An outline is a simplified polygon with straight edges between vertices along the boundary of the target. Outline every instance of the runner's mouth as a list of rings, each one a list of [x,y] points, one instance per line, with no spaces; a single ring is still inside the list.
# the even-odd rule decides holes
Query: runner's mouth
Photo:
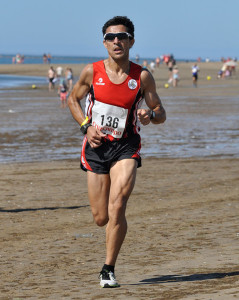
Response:
[[[120,48],[116,48],[115,47],[114,52],[122,52],[122,49]]]

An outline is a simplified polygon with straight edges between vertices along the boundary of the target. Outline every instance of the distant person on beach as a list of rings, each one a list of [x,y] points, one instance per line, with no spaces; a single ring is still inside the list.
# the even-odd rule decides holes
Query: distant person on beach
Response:
[[[49,87],[49,91],[50,91],[54,90],[55,86],[55,80],[56,74],[54,69],[52,65],[48,71],[48,75]]]
[[[47,59],[47,55],[45,54],[43,54],[43,63],[46,64],[48,60]]]
[[[177,87],[178,86],[179,76],[179,71],[177,66],[175,65],[173,68],[172,74],[174,75],[172,75],[173,81],[173,87]]]
[[[226,77],[226,73],[228,68],[225,62],[222,66],[222,67],[218,73],[219,76],[217,77],[220,78],[224,79]]]
[[[163,58],[164,63],[168,66],[169,58],[170,60],[170,55],[164,55],[164,60]]]
[[[68,84],[68,88],[69,92],[71,92],[73,87],[73,73],[72,69],[68,67],[66,70],[66,79]]]
[[[58,94],[60,97],[61,103],[61,107],[64,108],[67,106],[67,101],[68,87],[67,82],[65,78],[60,78],[58,89]]]
[[[127,232],[126,210],[127,202],[134,187],[136,178],[137,168],[141,166],[141,159],[140,155],[141,143],[139,132],[140,123],[144,125],[163,123],[166,119],[166,114],[156,90],[156,84],[150,72],[129,60],[129,52],[134,43],[134,24],[126,17],[117,16],[107,21],[102,28],[103,36],[103,43],[108,53],[108,58],[88,65],[84,68],[78,81],[68,99],[68,105],[73,116],[80,126],[80,130],[84,135],[81,157],[81,168],[87,172],[88,186],[88,194],[94,220],[98,226],[106,226],[106,258],[100,274],[100,285],[104,288],[111,288],[119,286],[114,274],[116,261]],[[85,115],[79,103],[86,95]],[[148,109],[139,109],[144,98]]]
[[[197,87],[198,75],[200,69],[199,68],[197,64],[194,64],[192,67],[192,72],[193,86],[196,87]]]
[[[23,64],[24,63],[24,59],[25,59],[24,55],[16,54],[16,56],[12,57],[12,63],[15,64]]]
[[[155,61],[157,69],[158,67],[159,69],[160,64],[160,60],[161,62],[160,57],[156,57]]]
[[[168,56],[168,62],[167,64],[169,72],[169,76],[168,83],[172,83],[173,81],[173,68],[176,64],[176,60],[175,60],[173,55],[172,54]]]
[[[154,64],[156,63],[152,60],[149,65],[149,66],[151,73],[154,73],[156,64]]]
[[[173,73],[173,62],[174,61],[170,60],[168,62],[168,66],[167,64],[169,73],[168,83],[171,83],[173,80],[173,75],[172,77]]]
[[[144,60],[142,66],[143,68],[147,69],[148,67],[148,61],[146,60]]]
[[[51,64],[52,57],[50,53],[47,55],[47,60],[48,64]]]
[[[56,71],[56,75],[58,80],[60,80],[60,78],[61,78],[63,73],[63,69],[62,66],[57,66]]]
[[[15,60],[17,64],[21,64],[22,62],[22,56],[19,54],[16,55],[16,60]]]

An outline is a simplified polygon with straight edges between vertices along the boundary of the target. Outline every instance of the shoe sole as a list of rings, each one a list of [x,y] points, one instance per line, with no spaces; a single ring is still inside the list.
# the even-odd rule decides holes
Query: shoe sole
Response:
[[[105,285],[100,287],[103,288],[115,288],[120,287],[119,283],[118,285],[114,285],[112,286],[108,284],[103,284]]]

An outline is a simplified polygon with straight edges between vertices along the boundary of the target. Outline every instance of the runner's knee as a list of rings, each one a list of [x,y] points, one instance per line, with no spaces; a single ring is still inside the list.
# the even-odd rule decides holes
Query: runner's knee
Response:
[[[98,214],[93,214],[95,222],[99,227],[101,227],[107,224],[109,219],[108,220],[108,216],[109,215],[105,216]]]
[[[125,213],[127,202],[127,197],[122,197],[117,200],[113,202],[115,203],[109,204],[109,217],[110,219],[115,221],[116,223],[123,218],[125,218]]]

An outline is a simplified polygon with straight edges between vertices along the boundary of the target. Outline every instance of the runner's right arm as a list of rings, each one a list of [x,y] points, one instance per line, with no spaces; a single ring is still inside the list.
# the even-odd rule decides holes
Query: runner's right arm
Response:
[[[75,85],[68,99],[68,105],[73,117],[78,123],[80,126],[85,119],[85,117],[84,112],[83,112],[79,102],[86,96],[89,91],[93,76],[93,68],[92,64],[88,64],[83,70],[79,79]]]
[[[78,81],[75,85],[68,99],[68,105],[73,117],[78,123],[80,125],[82,124],[85,119],[85,116],[80,105],[80,101],[86,96],[90,89],[91,83],[92,85],[93,75],[93,66],[92,64],[88,64],[83,70],[80,77]],[[90,126],[87,131],[87,135],[88,141],[91,147],[95,148],[99,147],[102,143],[102,137],[106,136],[101,131],[97,129],[92,126]]]

